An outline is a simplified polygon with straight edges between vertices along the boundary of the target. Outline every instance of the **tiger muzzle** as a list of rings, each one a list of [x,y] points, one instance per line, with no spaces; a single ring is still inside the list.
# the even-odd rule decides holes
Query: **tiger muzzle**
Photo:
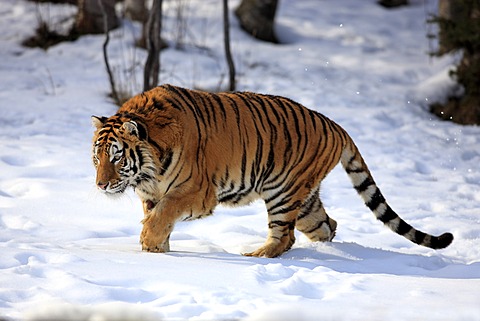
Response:
[[[97,181],[97,187],[101,190],[106,191],[110,183],[108,182],[104,183],[104,182]]]

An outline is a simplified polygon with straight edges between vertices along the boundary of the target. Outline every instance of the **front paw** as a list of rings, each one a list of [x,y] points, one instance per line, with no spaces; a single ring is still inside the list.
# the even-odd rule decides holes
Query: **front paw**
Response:
[[[164,242],[163,244],[159,244],[155,245],[154,243],[150,244],[151,243],[141,243],[142,245],[142,250],[147,252],[160,253],[165,253],[170,251],[170,248],[168,242]]]
[[[169,252],[170,250],[169,241],[169,237],[165,238],[158,235],[156,235],[149,230],[144,227],[141,234],[140,238],[140,242],[142,246],[142,251],[161,253]]]

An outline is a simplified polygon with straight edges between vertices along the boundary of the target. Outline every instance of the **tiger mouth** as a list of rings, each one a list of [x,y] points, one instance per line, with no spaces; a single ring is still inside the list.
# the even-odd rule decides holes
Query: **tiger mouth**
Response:
[[[110,184],[104,189],[99,188],[100,191],[106,194],[113,195],[117,194],[121,194],[125,192],[125,191],[128,186],[128,184],[123,183],[119,182],[121,183]]]

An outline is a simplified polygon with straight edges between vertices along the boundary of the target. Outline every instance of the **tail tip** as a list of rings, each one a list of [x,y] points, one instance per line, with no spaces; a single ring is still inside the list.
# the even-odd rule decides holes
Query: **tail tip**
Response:
[[[436,241],[433,245],[434,245],[433,249],[441,249],[445,248],[451,244],[454,238],[452,234],[450,233],[444,233],[438,237]]]

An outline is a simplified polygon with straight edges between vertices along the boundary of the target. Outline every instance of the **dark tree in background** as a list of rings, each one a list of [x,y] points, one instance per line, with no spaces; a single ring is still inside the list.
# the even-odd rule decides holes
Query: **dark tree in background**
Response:
[[[230,38],[229,17],[229,13],[228,0],[223,0],[223,12],[224,34],[224,45],[226,58],[229,71],[229,90],[234,91],[236,87],[235,75],[236,75],[234,62],[232,57],[230,45]]]
[[[439,36],[440,47],[436,55],[442,55],[454,51],[462,50],[462,58],[455,70],[451,72],[451,76],[464,88],[465,91],[462,97],[450,97],[446,104],[435,104],[431,106],[431,111],[441,118],[463,124],[480,124],[480,0],[439,0],[439,16],[435,17],[432,22],[438,23],[440,29]]]
[[[146,41],[148,54],[144,69],[144,91],[150,90],[158,85],[160,69],[160,52],[162,45],[161,35],[162,23],[162,0],[153,0],[152,8],[150,10],[147,24]]]
[[[274,43],[278,43],[278,39],[274,31],[274,20],[277,8],[278,0],[243,0],[235,11],[236,14],[240,22],[241,27],[247,32],[258,39]]]
[[[78,11],[73,31],[79,34],[99,34],[104,33],[105,29],[104,18],[103,11],[106,13],[107,17],[107,26],[109,31],[118,27],[120,23],[115,11],[115,0],[78,0]],[[102,12],[102,5],[104,7]]]
[[[101,0],[97,0],[103,17],[104,32],[106,37],[103,46],[102,45],[103,50],[104,60],[112,91],[111,96],[114,100],[117,105],[121,105],[121,99],[118,93],[114,77],[109,63],[108,54],[108,46],[110,38],[109,35],[109,25],[108,21],[109,17],[103,2]]]

